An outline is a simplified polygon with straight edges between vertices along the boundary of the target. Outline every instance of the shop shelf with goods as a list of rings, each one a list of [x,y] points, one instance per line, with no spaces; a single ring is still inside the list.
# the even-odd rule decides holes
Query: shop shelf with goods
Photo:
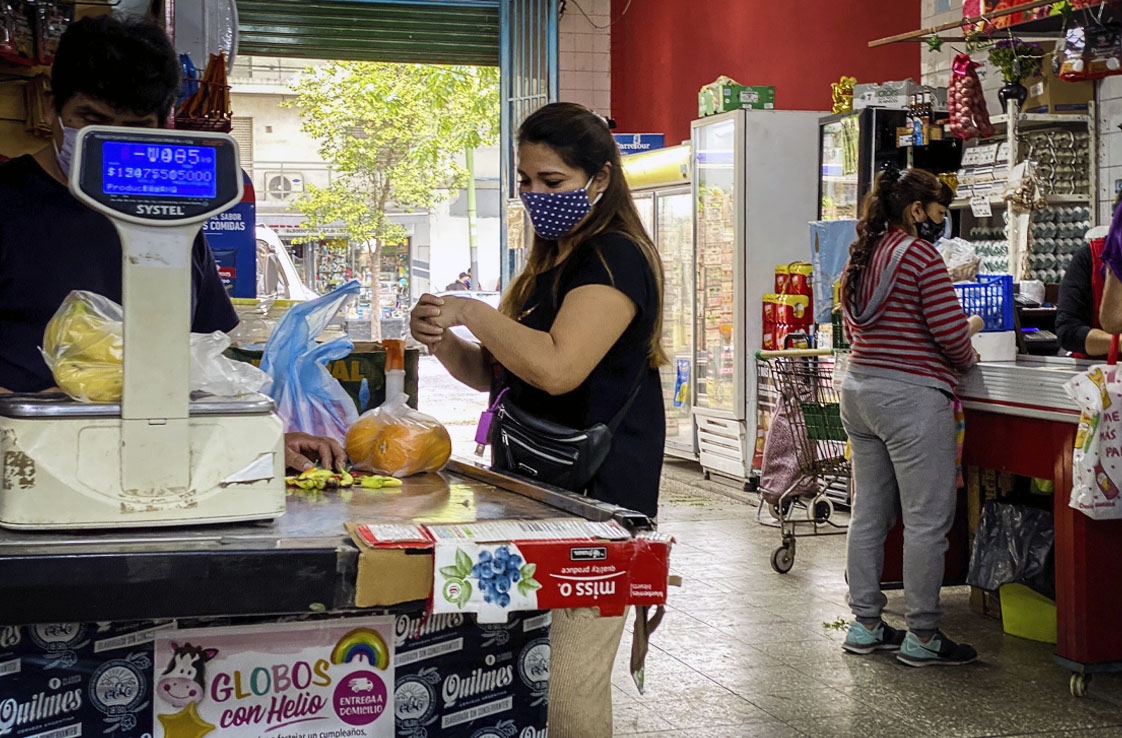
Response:
[[[806,225],[816,217],[818,151],[806,144],[820,134],[818,113],[786,111],[733,111],[693,122],[692,141],[697,296],[694,409],[700,463],[708,476],[751,487],[754,482],[753,460],[757,435],[756,378],[750,362],[755,351],[763,347],[764,331],[761,303],[764,294],[774,292],[774,266],[806,259]]]
[[[991,119],[999,131],[995,138],[977,141],[965,150],[959,174],[959,189],[951,208],[961,212],[960,233],[977,247],[983,273],[1011,273],[1015,278],[1058,284],[1075,252],[1083,245],[1085,232],[1097,224],[1096,196],[1098,173],[1098,145],[1093,102],[1088,114],[1033,114],[1016,112],[1017,101],[1010,101],[1008,112]],[[1005,192],[1015,167],[1025,161],[1034,161],[1046,206],[1030,213],[1008,207]]]

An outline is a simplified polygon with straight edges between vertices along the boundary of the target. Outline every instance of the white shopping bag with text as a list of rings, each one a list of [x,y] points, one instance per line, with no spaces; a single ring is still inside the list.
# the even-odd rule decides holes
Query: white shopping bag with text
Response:
[[[1122,388],[1122,371],[1113,363],[1094,367],[1070,380],[1065,386],[1067,392],[1080,408],[1081,414],[1073,457],[1073,482],[1069,505],[1094,519],[1122,519]]]

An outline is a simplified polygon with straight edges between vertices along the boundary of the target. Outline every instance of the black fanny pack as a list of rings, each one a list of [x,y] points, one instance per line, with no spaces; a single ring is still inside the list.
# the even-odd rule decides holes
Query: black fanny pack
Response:
[[[597,423],[585,429],[576,429],[535,416],[514,404],[504,388],[494,405],[490,433],[492,448],[492,466],[495,470],[508,472],[550,485],[573,491],[584,492],[609,454],[614,433],[637,397],[647,370],[643,367],[623,406],[607,424]]]

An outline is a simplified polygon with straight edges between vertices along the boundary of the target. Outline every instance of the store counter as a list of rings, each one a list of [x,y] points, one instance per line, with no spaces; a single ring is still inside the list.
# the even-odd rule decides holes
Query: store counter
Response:
[[[1117,627],[1114,615],[1122,610],[1122,540],[1122,521],[1097,521],[1068,506],[1073,479],[1072,464],[1074,441],[1080,412],[1063,388],[1069,379],[1093,364],[1064,358],[1027,356],[1010,363],[986,363],[978,366],[963,379],[957,392],[966,409],[966,434],[963,464],[1026,476],[1054,480],[1055,564],[1058,642],[1056,660],[1073,671],[1072,691],[1082,694],[1085,674],[1122,669],[1122,630]]]
[[[375,736],[461,738],[482,735],[545,735],[547,720],[550,607],[565,606],[543,597],[561,579],[604,595],[609,587],[624,596],[643,567],[667,583],[668,537],[634,535],[652,528],[646,516],[561,490],[531,484],[455,460],[441,473],[409,477],[401,488],[291,491],[284,517],[260,523],[95,532],[0,532],[0,733],[15,738],[71,738],[112,732],[116,738],[250,738],[262,736]],[[506,532],[538,531],[540,536],[452,540],[453,564],[435,563],[446,551],[439,534],[479,534],[490,523]],[[472,609],[470,577],[483,592],[485,576],[521,599]],[[356,545],[355,523],[383,531],[405,531],[385,551]],[[364,582],[385,590],[387,583],[409,584],[396,597],[362,608]],[[559,526],[614,531],[610,539],[583,539],[554,533]],[[416,548],[407,535],[427,525],[429,548]],[[446,601],[450,581],[433,591],[433,578],[451,578],[463,596]],[[641,605],[665,601],[640,588]],[[276,731],[312,720],[315,728]],[[662,545],[654,566],[647,546]],[[553,576],[554,564],[577,576]]]
[[[89,532],[83,531],[19,532],[0,529],[0,625],[84,620],[111,620],[304,613],[353,608],[359,551],[343,528],[346,522],[411,523],[459,523],[577,517],[592,521],[616,520],[632,531],[650,527],[650,521],[643,515],[554,488],[541,487],[495,473],[478,466],[453,460],[443,472],[408,478],[399,493],[356,488],[320,492],[290,491],[285,515],[275,520],[252,523]]]

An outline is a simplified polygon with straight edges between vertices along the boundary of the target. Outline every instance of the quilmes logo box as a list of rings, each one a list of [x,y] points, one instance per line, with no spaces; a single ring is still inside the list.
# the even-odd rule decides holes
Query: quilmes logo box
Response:
[[[627,606],[665,604],[672,537],[655,533],[633,537],[619,524],[564,519],[544,521],[517,521],[460,525],[425,526],[434,543],[434,613],[474,612],[481,623],[504,622],[512,611],[598,606],[603,616],[621,615]]]
[[[406,664],[397,666],[394,704],[397,738],[543,738],[546,734],[550,654],[549,639],[551,612],[515,613],[503,624],[478,624],[473,616],[430,616],[433,627],[410,628],[410,633],[399,646],[398,654],[426,653],[426,659],[408,658]],[[458,644],[458,649],[450,651],[433,648],[435,639]],[[398,616],[398,626],[405,624],[407,616]]]

